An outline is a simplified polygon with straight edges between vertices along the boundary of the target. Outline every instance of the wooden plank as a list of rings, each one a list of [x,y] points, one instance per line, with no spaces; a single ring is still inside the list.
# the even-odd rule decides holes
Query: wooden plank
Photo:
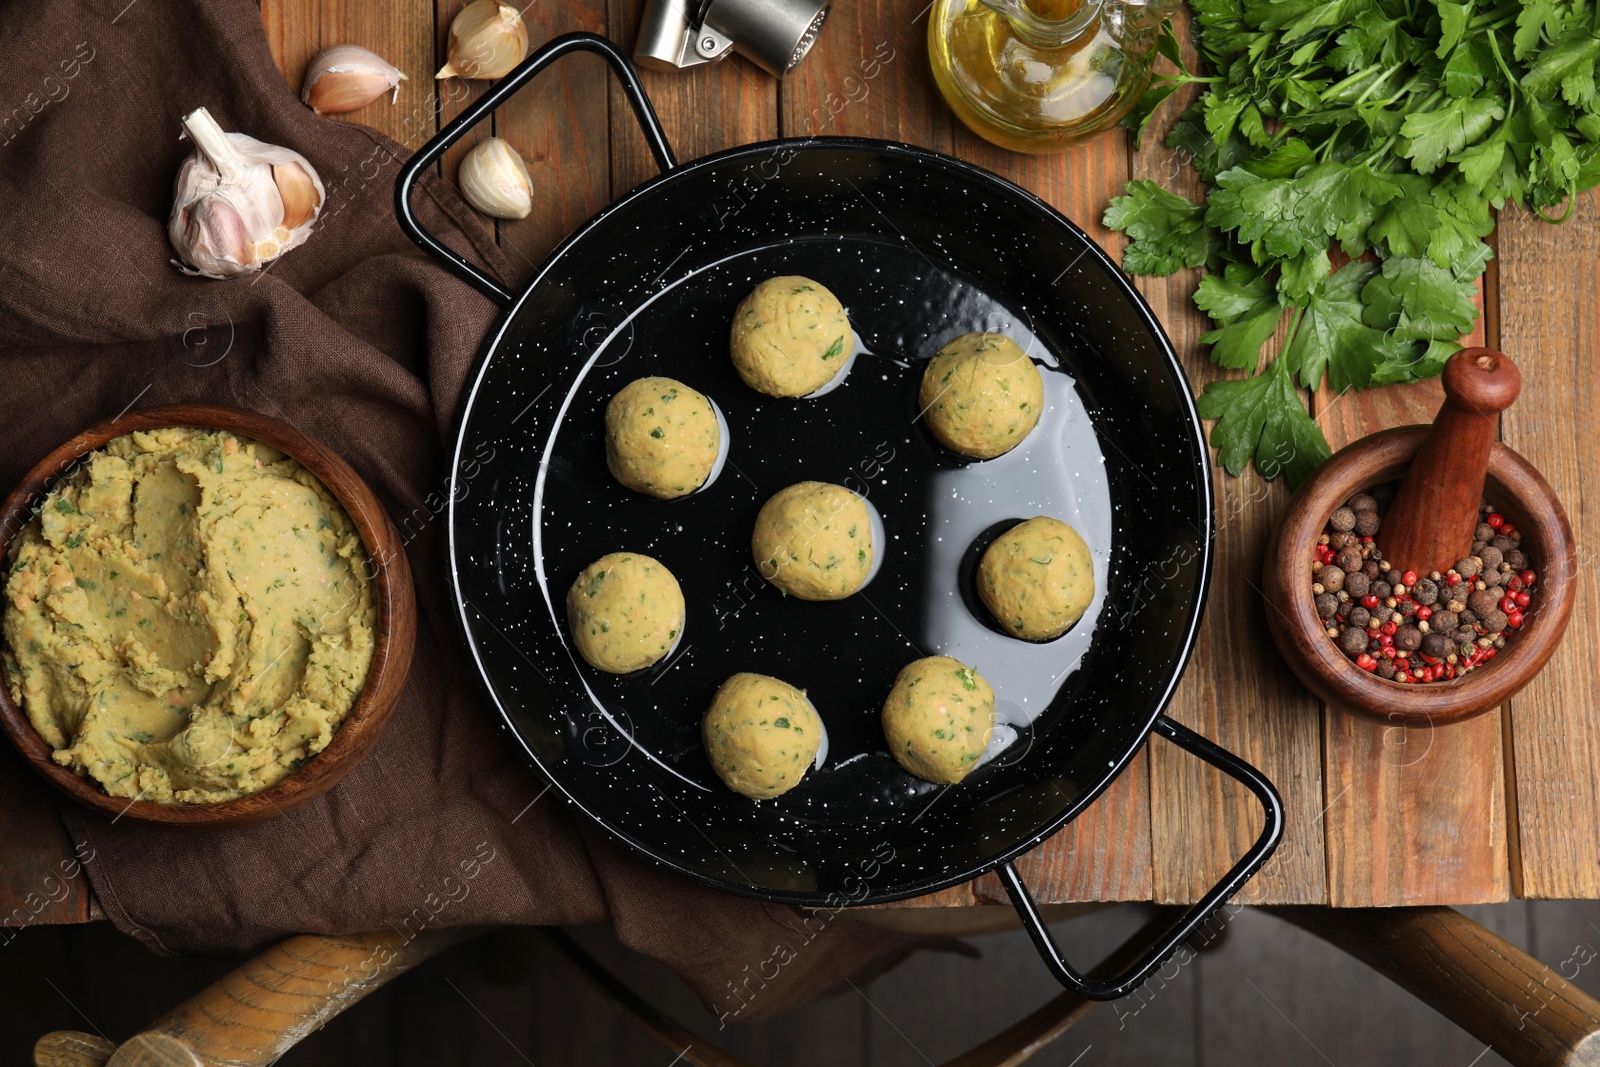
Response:
[[[1504,901],[1509,896],[1501,713],[1498,709],[1472,720],[1436,730],[1386,727],[1326,707],[1323,719],[1326,842],[1330,902],[1336,906],[1381,906]],[[1444,397],[1437,379],[1428,382],[1336,397],[1324,390],[1315,396],[1315,415],[1334,449],[1384,427],[1430,422]],[[1482,344],[1482,324],[1467,341]]]
[[[608,90],[610,73],[599,57],[582,55],[565,60],[544,72],[495,114],[495,132],[520,153],[527,165],[533,188],[533,210],[528,219],[498,223],[498,243],[525,278],[563,238],[609,202],[611,195]],[[524,13],[533,50],[556,35],[575,30],[606,32],[606,0],[570,0],[560,4],[534,3]]]
[[[471,0],[435,0],[427,37],[433,42],[432,69],[428,76],[433,86],[433,104],[436,129],[445,126],[485,93],[493,82],[457,79],[434,80],[433,74],[447,63],[450,25],[455,17]],[[461,159],[474,147],[496,133],[495,120],[491,119],[475,127],[462,141],[446,152],[440,161],[440,174],[455,186]],[[476,216],[485,235],[494,233],[495,222],[481,215]],[[530,35],[530,49],[534,43]]]
[[[1321,814],[1323,808],[1318,707],[1273,650],[1259,593],[1261,559],[1274,521],[1289,497],[1284,482],[1264,483],[1252,469],[1235,479],[1213,465],[1217,528],[1214,572],[1201,640],[1168,714],[1251,762],[1273,781],[1286,802],[1286,831],[1277,852],[1241,895],[1251,903],[1325,902],[1327,896]],[[1259,834],[1263,820],[1253,796],[1194,758],[1163,742],[1151,745],[1151,843],[1155,901],[1179,904],[1196,900],[1213,886]],[[1198,272],[1187,271],[1164,278],[1135,279],[1169,334],[1197,393],[1206,382],[1229,375],[1211,366],[1198,338],[1210,325],[1190,302]],[[1198,201],[1201,186],[1184,158],[1161,144],[1162,133],[1183,104],[1174,99],[1152,125],[1140,150],[1130,152],[1130,176],[1150,179]],[[1191,69],[1198,69],[1186,32],[1179,28]]]
[[[1125,179],[1126,158],[1117,141],[1108,138],[1076,156],[1030,157],[997,150],[959,125],[939,97],[926,68],[927,8],[909,0],[868,0],[864,3],[835,6],[813,51],[782,84],[780,95],[781,132],[786,136],[868,136],[908,142],[956,154],[1023,184],[1079,221],[1095,227],[1107,195]],[[1040,902],[1146,898],[1149,891],[1147,768],[1142,754],[1116,784],[1069,827],[1019,861],[1019,870]],[[1007,900],[997,880],[992,877],[903,903],[896,906],[935,907]]]
[[[1149,749],[1148,745],[1097,801],[1068,826],[1018,861],[1018,871],[1038,901],[1148,900],[1152,893]],[[1120,242],[1100,222],[1106,204],[1128,180],[1130,162],[1123,131],[1109,131],[1066,153],[1024,155],[996,148],[958,122],[953,133],[956,155],[995,172],[1033,192],[1068,217],[1102,246],[1114,247]],[[1007,899],[996,877],[990,875],[977,883],[974,894],[979,902]]]
[[[1259,568],[1275,514],[1280,514],[1289,494],[1281,483],[1266,484],[1252,470],[1236,479],[1219,470],[1213,475],[1217,498],[1216,568],[1200,642],[1168,714],[1255,765],[1277,786],[1286,807],[1286,829],[1279,849],[1241,894],[1250,903],[1326,902],[1319,707],[1273,651],[1259,592]],[[1191,903],[1209,890],[1254,841],[1263,824],[1258,804],[1244,789],[1170,744],[1151,747],[1152,860],[1155,872],[1155,899],[1161,903]],[[1184,361],[1197,382],[1214,375],[1192,355]]]
[[[925,46],[926,16],[916,17],[918,6],[899,0],[863,0],[857,4],[835,4],[812,51],[779,86],[779,119],[782,136],[859,136],[887,138],[950,151],[952,119],[926,73]],[[936,893],[884,906],[891,908],[961,907],[976,903],[975,883],[965,883]]]
[[[780,117],[783,136],[866,136],[906,142],[945,152],[951,151],[954,119],[939,97],[928,72],[926,55],[927,7],[915,0],[863,0],[854,4],[834,6],[812,51],[779,86]]]
[[[337,44],[356,44],[374,51],[407,75],[393,104],[386,96],[363,108],[337,118],[374,127],[412,149],[419,147],[435,130],[433,115],[435,58],[432,42],[433,13],[431,0],[395,0],[382,4],[361,3],[357,0],[259,0],[271,52],[290,87],[298,96],[307,64],[319,50]],[[338,176],[322,175],[327,185],[337,181]]]
[[[1381,906],[1504,901],[1509,893],[1501,710],[1496,710],[1446,730],[1387,728],[1324,707],[1325,830],[1330,902],[1337,906]],[[1443,400],[1442,387],[1435,381],[1334,397],[1325,387],[1313,399],[1313,412],[1334,450],[1367,434],[1392,426],[1430,422]],[[1495,339],[1488,316],[1482,316],[1462,343],[1479,346]],[[1479,311],[1486,306],[1480,282]]]
[[[1499,231],[1500,337],[1502,347],[1519,365],[1525,382],[1520,400],[1502,416],[1503,440],[1535,464],[1563,502],[1577,538],[1579,566],[1592,571],[1600,541],[1600,510],[1584,502],[1600,482],[1600,450],[1595,447],[1594,427],[1600,424],[1600,358],[1600,277],[1592,267],[1600,248],[1600,204],[1587,193],[1564,224],[1555,227],[1519,210],[1502,212]],[[1520,862],[1513,868],[1513,886],[1519,897],[1600,898],[1600,782],[1594,770],[1600,763],[1600,664],[1593,653],[1600,644],[1600,582],[1580,580],[1570,626],[1558,651],[1532,683],[1508,703]]]
[[[1150,831],[1150,777],[1147,749],[1131,761],[1121,776],[1075,820],[1016,861],[1016,869],[1036,901],[1043,903],[1149,900],[1153,891]],[[996,875],[986,875],[973,883],[974,903],[1010,903]]]
[[[727,148],[778,136],[777,81],[738,55],[719,62],[674,72],[639,71],[678,160],[687,161]],[[655,176],[657,170],[621,88],[614,82],[610,86],[611,186],[614,197]],[[609,36],[631,55],[644,0],[617,0],[609,6]]]

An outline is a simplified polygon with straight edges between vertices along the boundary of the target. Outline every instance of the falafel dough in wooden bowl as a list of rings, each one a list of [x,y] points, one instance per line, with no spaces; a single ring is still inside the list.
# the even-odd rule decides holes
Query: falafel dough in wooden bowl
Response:
[[[0,724],[37,772],[82,804],[116,816],[201,829],[251,824],[287,812],[328,790],[371,751],[398,702],[410,665],[417,621],[409,567],[395,530],[369,488],[343,459],[291,425],[258,413],[217,405],[181,404],[132,411],[76,434],[37,463],[0,507],[0,551],[7,558],[3,654],[7,684],[0,688]]]

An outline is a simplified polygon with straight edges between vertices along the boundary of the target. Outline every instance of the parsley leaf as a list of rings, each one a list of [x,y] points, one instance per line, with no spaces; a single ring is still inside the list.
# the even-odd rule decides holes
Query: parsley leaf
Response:
[[[1377,367],[1387,359],[1410,354],[1411,348],[1363,321],[1362,289],[1379,270],[1375,264],[1354,260],[1327,277],[1307,295],[1304,314],[1281,358],[1289,374],[1298,374],[1302,387],[1315,390],[1326,372],[1330,387],[1336,392],[1367,388]]]
[[[1263,476],[1270,479],[1284,472],[1292,486],[1296,486],[1330,455],[1325,438],[1306,412],[1283,361],[1278,360],[1262,374],[1246,379],[1211,382],[1196,402],[1201,417],[1217,420],[1210,434],[1210,443],[1218,449],[1218,461],[1232,474],[1240,474],[1252,458]]]
[[[1484,97],[1451,100],[1443,109],[1414,112],[1406,116],[1400,128],[1400,135],[1408,141],[1402,151],[1421,175],[1431,174],[1452,154],[1477,141],[1488,131],[1493,121],[1505,117],[1505,107],[1497,100]]]
[[[1348,254],[1357,255],[1368,247],[1364,235],[1381,208],[1402,195],[1404,189],[1394,177],[1375,173],[1367,162],[1342,163],[1330,162],[1316,165],[1300,175],[1298,181],[1309,217],[1314,215],[1325,234],[1339,240]]]
[[[1124,268],[1128,273],[1166,275],[1185,267],[1197,267],[1206,264],[1213,251],[1215,235],[1205,223],[1205,208],[1148,180],[1136,180],[1126,184],[1126,195],[1114,198],[1105,212],[1104,225],[1126,232],[1133,240],[1124,254]]]
[[[1259,361],[1262,346],[1273,334],[1282,314],[1273,283],[1265,273],[1240,263],[1228,264],[1223,274],[1208,274],[1202,279],[1194,297],[1195,303],[1219,325],[1219,329],[1203,334],[1200,341],[1212,345],[1211,359],[1223,367],[1254,370]]]
[[[1449,340],[1469,331],[1476,316],[1475,297],[1477,290],[1473,283],[1459,280],[1429,259],[1391,257],[1384,262],[1381,275],[1371,278],[1362,289],[1362,299],[1366,306],[1362,319],[1370,326],[1391,331],[1397,337],[1409,340]]]
[[[1164,274],[1201,264],[1206,268],[1193,297],[1214,325],[1203,337],[1215,364],[1256,376],[1208,385],[1202,401],[1223,466],[1236,473],[1253,460],[1262,474],[1300,476],[1325,448],[1295,389],[1364,389],[1437,375],[1477,317],[1477,280],[1494,254],[1487,242],[1497,209],[1526,205],[1553,223],[1569,217],[1577,194],[1600,183],[1600,8],[1576,0],[1190,0],[1199,63],[1191,74],[1168,24],[1158,34],[1156,75],[1128,124],[1141,131],[1182,86],[1201,86],[1163,138],[1207,186],[1201,204],[1140,181],[1114,200],[1104,222],[1131,237],[1123,265],[1131,272]],[[1286,317],[1289,325],[1281,350],[1271,342]]]
[[[1265,255],[1280,257],[1297,255],[1327,245],[1320,221],[1314,224],[1301,214],[1303,196],[1293,179],[1267,179],[1237,166],[1216,176],[1218,189],[1209,196],[1206,219],[1209,224],[1226,231],[1234,231],[1238,241],[1249,244],[1260,242],[1259,248],[1252,248],[1252,255],[1259,264]]]

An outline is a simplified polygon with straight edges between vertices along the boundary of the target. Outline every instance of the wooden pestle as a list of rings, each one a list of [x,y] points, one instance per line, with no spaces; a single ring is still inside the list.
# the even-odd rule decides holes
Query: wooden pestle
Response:
[[[1469,553],[1479,517],[1491,447],[1495,437],[1498,414],[1513,404],[1521,389],[1521,376],[1515,364],[1504,354],[1489,348],[1468,348],[1456,353],[1446,364],[1441,380],[1447,396],[1384,518],[1378,542],[1388,561],[1399,570],[1412,570],[1423,576],[1433,571],[1444,572]]]

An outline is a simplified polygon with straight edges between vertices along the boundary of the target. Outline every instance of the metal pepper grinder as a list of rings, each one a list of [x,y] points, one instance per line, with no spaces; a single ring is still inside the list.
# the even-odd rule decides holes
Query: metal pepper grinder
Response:
[[[1446,398],[1399,489],[1382,525],[1381,541],[1385,556],[1397,568],[1423,574],[1446,571],[1469,553],[1479,515],[1497,416],[1514,402],[1521,389],[1520,371],[1505,354],[1489,348],[1469,348],[1456,353],[1447,363],[1441,376]]]
[[[828,0],[647,0],[634,52],[634,62],[641,67],[658,70],[677,70],[720,60],[735,50],[778,78],[786,74],[808,53],[826,17]]]

